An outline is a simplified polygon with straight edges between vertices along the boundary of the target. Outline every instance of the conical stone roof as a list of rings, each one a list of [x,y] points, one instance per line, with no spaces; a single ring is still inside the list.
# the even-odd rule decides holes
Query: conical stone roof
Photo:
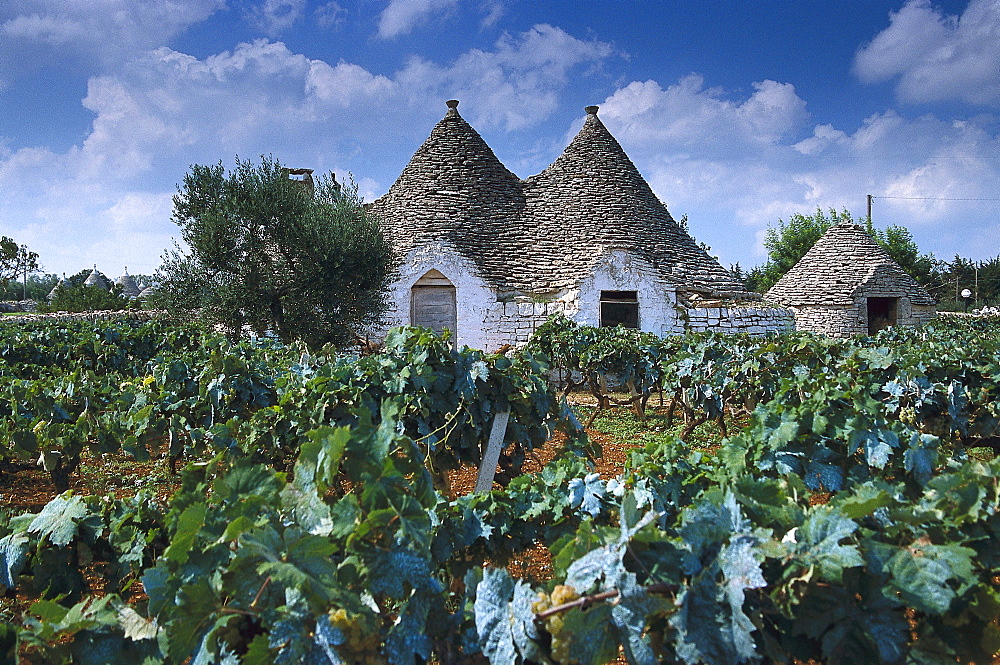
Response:
[[[135,298],[140,294],[141,290],[138,286],[133,277],[127,273],[127,267],[124,274],[115,280],[115,284],[121,287],[121,291],[122,295],[128,298]]]
[[[49,293],[47,297],[48,300],[52,300],[57,294],[61,290],[70,287],[68,280],[64,276],[60,277]]]
[[[503,282],[506,276],[504,251],[523,208],[523,196],[518,178],[502,164],[482,138],[457,112],[458,101],[449,100],[447,114],[432,130],[388,192],[373,203],[371,209],[383,222],[390,238],[401,256],[419,241],[449,241],[464,255],[479,266],[485,278],[496,285]]]
[[[862,296],[867,287],[877,285],[877,295],[896,297],[907,296],[914,305],[935,305],[935,300],[881,248],[864,227],[846,220],[830,228],[800,260],[767,293],[767,298],[785,305],[795,306],[810,305],[853,305],[856,297]]]
[[[110,285],[106,277],[95,268],[88,276],[84,282],[84,286],[95,286],[106,290],[110,290]]]
[[[618,143],[597,117],[597,107],[588,107],[585,125],[559,158],[541,173],[522,182],[504,166],[477,132],[458,114],[456,101],[451,100],[448,111],[410,161],[388,193],[373,203],[371,210],[380,217],[390,239],[401,256],[421,242],[449,241],[476,266],[484,280],[498,290],[544,293],[573,287],[589,275],[604,251],[625,250],[646,260],[683,293],[697,293],[711,298],[747,295],[744,287],[677,225]]]
[[[525,180],[527,228],[536,242],[535,247],[540,254],[561,257],[551,277],[557,286],[572,285],[591,272],[602,250],[625,250],[646,260],[682,291],[691,291],[712,297],[729,297],[746,294],[745,288],[713,258],[708,255],[674,220],[617,141],[597,116],[598,106],[589,106],[583,127],[561,155],[541,173]]]

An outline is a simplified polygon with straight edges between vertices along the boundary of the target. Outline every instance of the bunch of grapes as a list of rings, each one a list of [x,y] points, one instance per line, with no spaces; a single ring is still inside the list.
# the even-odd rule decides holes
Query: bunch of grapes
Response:
[[[564,665],[568,665],[572,662],[570,652],[571,640],[567,640],[563,632],[565,614],[561,612],[549,616],[544,619],[546,629],[551,637],[550,651],[552,659],[556,662]],[[539,594],[539,600],[532,604],[532,611],[537,614],[575,600],[581,597],[573,586],[563,585],[557,585],[550,595],[543,592]]]
[[[366,613],[353,614],[344,609],[338,609],[329,613],[332,625],[341,631],[345,638],[344,644],[336,646],[337,653],[343,658],[345,662],[354,665],[386,665],[387,661],[380,651],[382,641],[377,617]]]
[[[899,418],[901,422],[915,428],[918,421],[918,415],[916,409],[910,406],[906,407],[902,407],[899,411]]]

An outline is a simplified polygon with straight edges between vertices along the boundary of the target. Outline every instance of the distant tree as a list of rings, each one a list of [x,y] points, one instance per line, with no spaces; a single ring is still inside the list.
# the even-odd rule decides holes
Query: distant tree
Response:
[[[28,275],[41,270],[38,260],[38,254],[30,250],[24,245],[18,245],[16,241],[6,236],[0,236],[0,286],[7,287],[9,282],[19,279],[26,280]]]
[[[11,280],[4,286],[0,287],[0,300],[9,301],[26,299],[40,301],[46,298],[58,279],[55,274],[30,274],[24,282]]]
[[[763,266],[755,267],[745,274],[745,282],[750,290],[765,292],[796,264],[831,227],[844,221],[855,222],[847,210],[838,211],[831,208],[828,215],[819,209],[812,215],[793,214],[787,223],[779,218],[777,227],[768,227],[763,244],[768,251],[768,261]],[[902,226],[888,226],[884,232],[876,228],[867,216],[861,222],[879,245],[907,272],[921,284],[930,285],[940,280],[940,262],[931,254],[921,254],[909,231]]]
[[[191,167],[174,199],[173,221],[179,226],[187,249],[176,248],[164,256],[159,289],[151,301],[178,316],[193,315],[221,326],[232,339],[243,336],[248,329],[258,334],[274,333],[284,341],[299,339],[314,347],[330,342],[343,343],[353,340],[366,324],[375,322],[386,307],[385,294],[392,254],[376,220],[363,206],[355,186],[341,187],[331,175],[318,178],[315,184],[294,181],[276,160],[266,157],[258,164],[237,160],[236,167],[228,174],[222,164]]]
[[[132,301],[122,295],[119,288],[113,287],[110,291],[94,286],[85,286],[81,284],[77,286],[69,285],[57,290],[52,299],[42,301],[39,306],[39,312],[55,312],[59,311],[76,312],[103,310],[123,310],[133,306]]]
[[[157,282],[157,280],[153,275],[139,274],[133,274],[131,276],[140,290],[151,286]]]
[[[896,262],[921,285],[928,286],[934,285],[940,282],[941,262],[935,258],[933,254],[920,254],[919,249],[910,232],[905,227],[892,225],[882,231],[874,227],[870,219],[866,219],[865,225],[868,231],[892,259]]]

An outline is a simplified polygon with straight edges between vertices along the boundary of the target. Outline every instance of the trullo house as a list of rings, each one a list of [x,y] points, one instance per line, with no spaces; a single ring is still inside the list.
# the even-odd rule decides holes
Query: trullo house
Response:
[[[923,324],[936,315],[936,301],[883,250],[863,227],[847,220],[831,227],[799,261],[766,294],[766,299],[791,308],[795,315],[796,329],[820,333],[835,337],[847,337],[857,334],[871,334],[890,326],[915,326]]]
[[[756,333],[791,327],[790,313],[783,309],[761,307],[717,260],[707,254],[674,220],[598,116],[598,106],[587,107],[584,125],[559,158],[538,175],[521,180],[503,165],[478,133],[459,115],[457,101],[451,100],[444,118],[438,122],[387,193],[372,204],[399,256],[391,289],[389,325],[417,325],[452,330],[456,343],[486,349],[521,343],[550,315],[559,312],[578,322],[593,325],[624,325],[663,335],[690,329],[746,330]]]

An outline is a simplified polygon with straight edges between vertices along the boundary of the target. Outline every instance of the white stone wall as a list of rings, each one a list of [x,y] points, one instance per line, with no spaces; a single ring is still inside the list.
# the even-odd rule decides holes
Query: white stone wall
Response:
[[[600,291],[636,291],[639,303],[639,325],[642,330],[662,336],[681,333],[687,330],[717,330],[727,332],[748,332],[755,335],[793,329],[791,313],[784,308],[747,306],[685,309],[677,303],[676,287],[658,278],[651,266],[642,260],[620,251],[607,252],[598,261],[593,275],[581,283],[579,287],[543,297],[521,294],[498,294],[479,277],[472,264],[447,243],[437,243],[412,249],[403,262],[397,278],[390,287],[390,306],[385,316],[385,328],[377,332],[383,336],[389,327],[410,324],[410,302],[413,285],[430,270],[435,269],[444,275],[456,288],[457,327],[456,344],[493,351],[507,344],[520,346],[526,343],[536,329],[551,315],[562,314],[580,324],[596,326],[600,324]]]
[[[693,331],[702,331],[711,330],[730,333],[747,333],[756,336],[777,332],[787,332],[795,329],[795,320],[791,311],[781,307],[759,306],[734,306],[724,307],[691,308],[686,311],[687,323],[685,329]]]
[[[568,317],[581,324],[593,326],[600,326],[600,291],[636,291],[639,304],[639,329],[662,336],[683,331],[683,323],[678,314],[677,308],[676,287],[658,276],[653,267],[643,260],[621,251],[608,251],[599,258],[592,276],[581,282],[574,299],[570,293],[570,301],[575,300],[576,311],[571,314],[567,312]]]
[[[790,307],[795,313],[795,329],[823,334],[833,337],[845,338],[860,334],[868,335],[868,314],[866,297],[857,297],[853,305],[834,306],[828,305],[813,305]],[[914,305],[906,296],[898,298],[896,316],[896,326],[907,327],[918,327],[930,321],[936,314],[936,306]],[[872,297],[880,297],[879,294],[868,294]],[[896,297],[890,295],[882,297]]]
[[[411,324],[410,313],[412,287],[424,274],[433,269],[439,270],[456,288],[456,341],[459,346],[464,345],[475,348],[488,348],[484,324],[488,317],[489,310],[497,304],[494,293],[477,274],[472,264],[446,243],[419,246],[410,251],[403,261],[397,279],[390,285],[389,308],[385,315],[386,330],[378,331],[383,335],[391,327]]]

